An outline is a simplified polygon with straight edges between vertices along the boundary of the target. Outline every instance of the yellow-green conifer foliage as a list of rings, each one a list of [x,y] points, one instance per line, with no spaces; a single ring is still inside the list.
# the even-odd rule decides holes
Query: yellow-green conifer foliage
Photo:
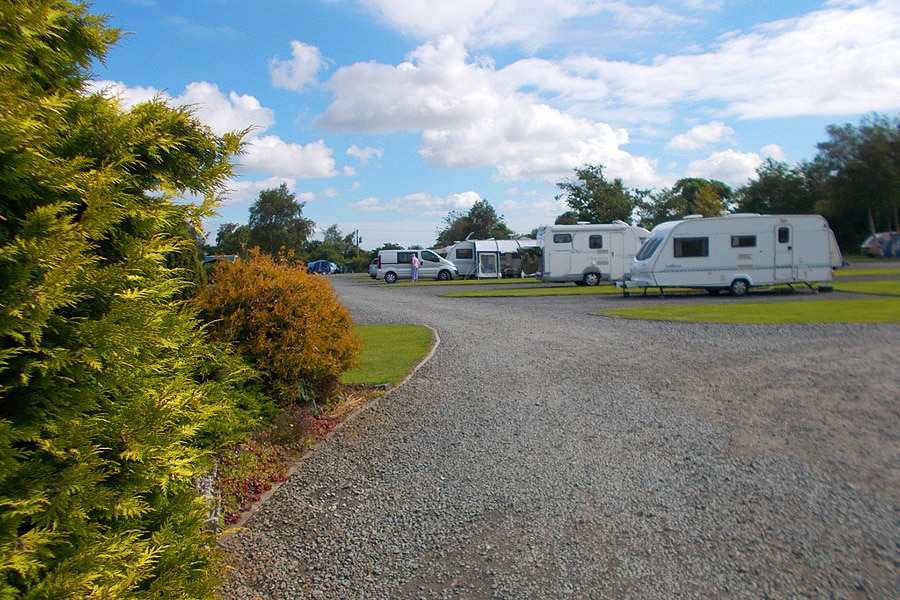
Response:
[[[274,392],[285,407],[302,400],[326,400],[337,384],[342,373],[355,365],[362,344],[352,328],[353,323],[350,314],[340,303],[326,277],[307,273],[303,264],[276,259],[253,248],[246,259],[219,265],[210,277],[210,284],[198,293],[196,300],[214,338],[233,343],[241,355],[251,362],[266,379],[266,387]]]
[[[190,241],[170,233],[185,221],[196,221],[215,205],[217,191],[231,172],[231,157],[239,150],[240,134],[217,137],[188,111],[154,100],[124,112],[115,100],[83,91],[90,67],[120,35],[81,3],[62,0],[0,0],[0,348],[0,598],[213,598],[218,560],[203,523],[207,511],[194,489],[194,478],[208,467],[210,423],[226,420],[239,396],[229,370],[210,366],[227,356],[208,342],[194,313],[177,300],[188,284],[181,270],[166,267],[167,259]],[[207,199],[197,208],[172,201],[175,195],[192,192]]]

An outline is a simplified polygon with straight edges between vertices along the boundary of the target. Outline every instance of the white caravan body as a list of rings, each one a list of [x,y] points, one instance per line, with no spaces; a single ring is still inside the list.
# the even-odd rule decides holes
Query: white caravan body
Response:
[[[446,257],[457,266],[460,278],[490,278],[515,277],[521,275],[522,261],[520,249],[537,247],[537,241],[526,238],[511,240],[466,240],[458,242],[446,248]]]
[[[648,230],[618,221],[610,224],[593,224],[553,225],[541,227],[538,232],[538,240],[542,248],[541,265],[537,278],[545,282],[573,282],[579,285],[597,285],[600,281],[622,279],[629,274],[633,258],[643,242],[651,234]]]
[[[749,287],[781,284],[827,282],[833,279],[833,269],[842,266],[842,257],[834,235],[825,219],[818,215],[767,215],[738,213],[720,217],[688,217],[683,220],[661,223],[654,228],[632,263],[630,280],[625,283],[625,287],[683,287],[704,288],[710,291],[729,290],[736,295],[744,295]]]

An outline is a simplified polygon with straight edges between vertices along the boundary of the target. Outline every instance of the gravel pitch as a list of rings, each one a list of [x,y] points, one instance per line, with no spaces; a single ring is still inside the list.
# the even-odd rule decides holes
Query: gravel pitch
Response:
[[[433,327],[441,341],[432,358],[408,382],[354,416],[305,458],[295,473],[238,532],[221,539],[236,567],[223,599],[566,598],[899,598],[900,592],[900,373],[897,348],[900,326],[851,324],[778,326],[691,324],[596,317],[595,310],[651,302],[707,302],[705,296],[659,299],[592,296],[477,299],[439,297],[447,285],[393,286],[340,275],[330,281],[359,324],[417,323]],[[753,293],[746,299],[721,298],[714,301],[827,301],[841,294],[775,296]]]

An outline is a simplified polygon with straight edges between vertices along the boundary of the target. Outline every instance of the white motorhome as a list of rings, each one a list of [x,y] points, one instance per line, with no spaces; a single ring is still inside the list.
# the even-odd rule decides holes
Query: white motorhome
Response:
[[[570,225],[552,225],[539,228],[538,239],[542,249],[541,266],[538,279],[545,282],[573,282],[579,285],[595,286],[603,280],[621,279],[629,274],[632,260],[643,242],[651,233],[646,229],[628,225],[620,220],[610,224],[594,224],[582,223]]]
[[[833,233],[825,219],[818,215],[767,215],[738,213],[720,217],[691,216],[681,220],[662,223],[655,227],[633,261],[630,279],[621,283],[624,288],[653,288],[678,287],[703,288],[713,294],[728,289],[734,296],[742,296],[753,286],[800,283],[807,284],[832,281],[834,269],[842,266],[842,256]]]
[[[528,248],[535,248],[538,244],[536,240],[525,238],[511,240],[472,240],[468,239],[454,244],[446,248],[446,257],[457,266],[460,278],[490,278],[513,277],[521,275],[522,271],[522,256],[520,250]]]
[[[442,281],[446,281],[458,277],[457,267],[451,262],[441,257],[431,250],[423,249],[410,249],[408,250],[381,250],[376,258],[375,279],[383,280],[387,283],[394,283],[399,279],[411,279],[412,265],[412,257],[417,256],[420,262],[419,271],[419,278],[432,278]]]

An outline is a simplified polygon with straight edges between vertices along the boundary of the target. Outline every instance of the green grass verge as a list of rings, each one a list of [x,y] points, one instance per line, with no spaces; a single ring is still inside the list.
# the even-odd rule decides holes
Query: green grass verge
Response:
[[[889,275],[893,276],[900,275],[900,269],[894,268],[854,268],[841,269],[834,272],[836,278],[858,276],[885,276]]]
[[[612,285],[586,286],[577,286],[573,284],[565,285],[551,285],[547,284],[542,286],[523,288],[472,290],[453,292],[441,295],[447,297],[510,297],[533,296],[562,295],[586,295],[609,294],[622,294],[621,290]]]
[[[360,359],[360,366],[343,374],[341,380],[344,384],[367,385],[394,385],[400,382],[428,353],[432,345],[432,331],[426,327],[414,325],[365,325],[354,327],[363,342],[363,349]]]
[[[886,281],[876,281],[846,282],[836,281],[833,285],[834,289],[840,291],[854,292],[870,294],[900,296],[900,280],[888,280]]]
[[[888,298],[861,298],[844,300],[810,300],[791,302],[716,304],[667,305],[663,306],[626,308],[600,311],[594,314],[630,318],[676,321],[759,324],[824,323],[891,323],[900,322],[900,299]]]

